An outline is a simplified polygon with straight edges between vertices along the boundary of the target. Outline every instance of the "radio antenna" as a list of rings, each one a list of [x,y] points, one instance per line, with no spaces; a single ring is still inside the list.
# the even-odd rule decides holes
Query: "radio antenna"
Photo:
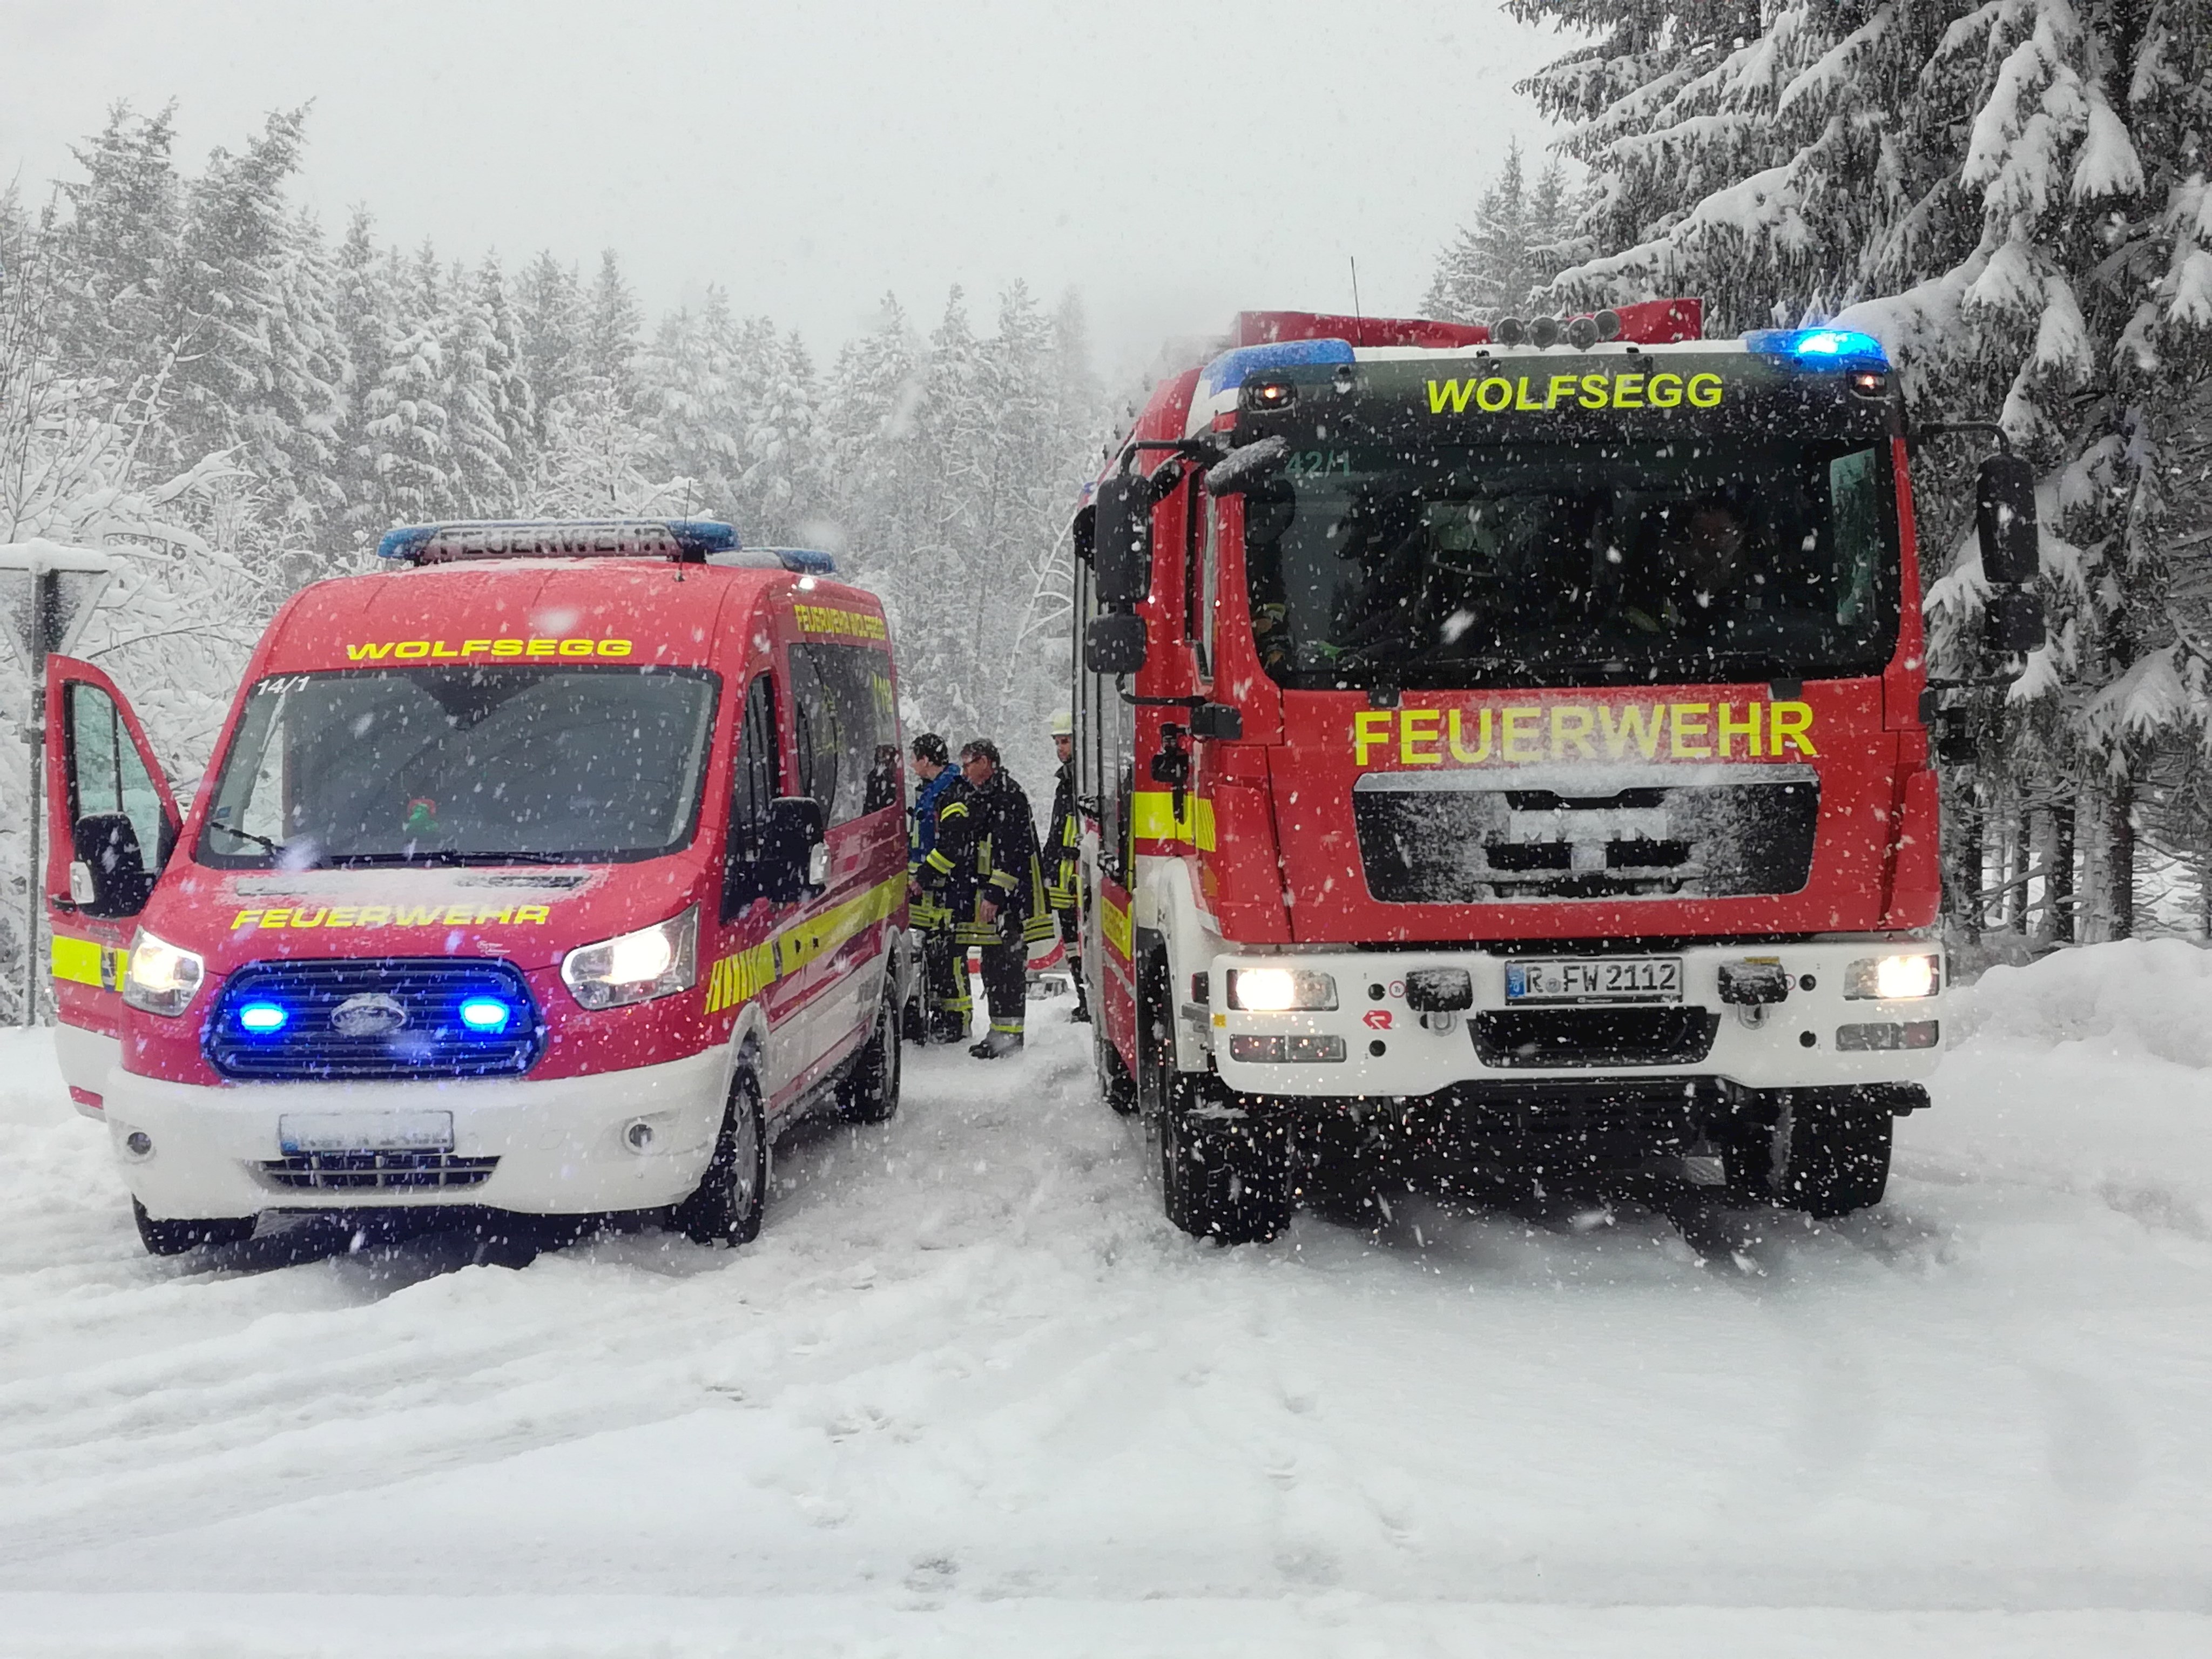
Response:
[[[1358,290],[1356,257],[1348,255],[1354,309],[1355,321],[1364,324]]]

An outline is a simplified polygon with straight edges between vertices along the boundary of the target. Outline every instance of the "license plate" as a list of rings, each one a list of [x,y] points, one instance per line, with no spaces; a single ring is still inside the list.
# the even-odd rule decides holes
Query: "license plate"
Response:
[[[1607,957],[1515,962],[1506,967],[1506,1000],[1509,1004],[1553,1003],[1679,1003],[1682,997],[1682,963],[1679,957]]]
[[[364,1112],[286,1115],[280,1118],[279,1136],[282,1150],[286,1155],[356,1152],[451,1152],[455,1145],[452,1113],[444,1111],[398,1113]]]

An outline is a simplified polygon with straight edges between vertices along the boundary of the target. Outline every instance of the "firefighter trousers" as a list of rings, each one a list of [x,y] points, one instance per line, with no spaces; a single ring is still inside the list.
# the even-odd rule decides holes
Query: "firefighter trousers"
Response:
[[[972,1000],[964,948],[957,945],[951,927],[932,927],[923,934],[922,950],[927,1013],[934,1033],[942,1040],[966,1036],[972,1017]]]
[[[1086,989],[1083,969],[1079,915],[1073,904],[1054,909],[1074,992],[1075,1002],[1074,1018],[1083,1018],[1087,1008]]]
[[[1027,948],[1018,937],[1012,941],[984,944],[978,948],[992,1032],[1019,1035],[1024,1031],[1026,996]]]

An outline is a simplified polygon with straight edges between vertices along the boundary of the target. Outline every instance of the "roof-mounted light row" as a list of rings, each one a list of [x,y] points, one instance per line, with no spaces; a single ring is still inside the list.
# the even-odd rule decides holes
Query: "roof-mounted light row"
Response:
[[[736,531],[726,522],[697,520],[475,521],[398,527],[384,534],[378,547],[380,558],[419,563],[503,557],[653,557],[700,563],[714,554],[734,552],[740,547]]]

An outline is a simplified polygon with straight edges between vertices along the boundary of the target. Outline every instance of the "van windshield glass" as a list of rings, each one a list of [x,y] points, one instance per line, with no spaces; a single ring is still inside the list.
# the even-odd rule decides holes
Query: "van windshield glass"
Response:
[[[633,861],[678,850],[693,836],[716,697],[717,678],[702,670],[431,666],[271,677],[254,685],[221,769],[194,857],[204,865],[229,867]]]
[[[1253,627],[1263,664],[1279,683],[1297,689],[1753,678],[1878,671],[1895,642],[1898,556],[1886,448],[1846,439],[1798,442],[1766,440],[1522,443],[1474,448],[1411,447],[1294,451],[1284,473],[1248,490],[1245,534]]]

